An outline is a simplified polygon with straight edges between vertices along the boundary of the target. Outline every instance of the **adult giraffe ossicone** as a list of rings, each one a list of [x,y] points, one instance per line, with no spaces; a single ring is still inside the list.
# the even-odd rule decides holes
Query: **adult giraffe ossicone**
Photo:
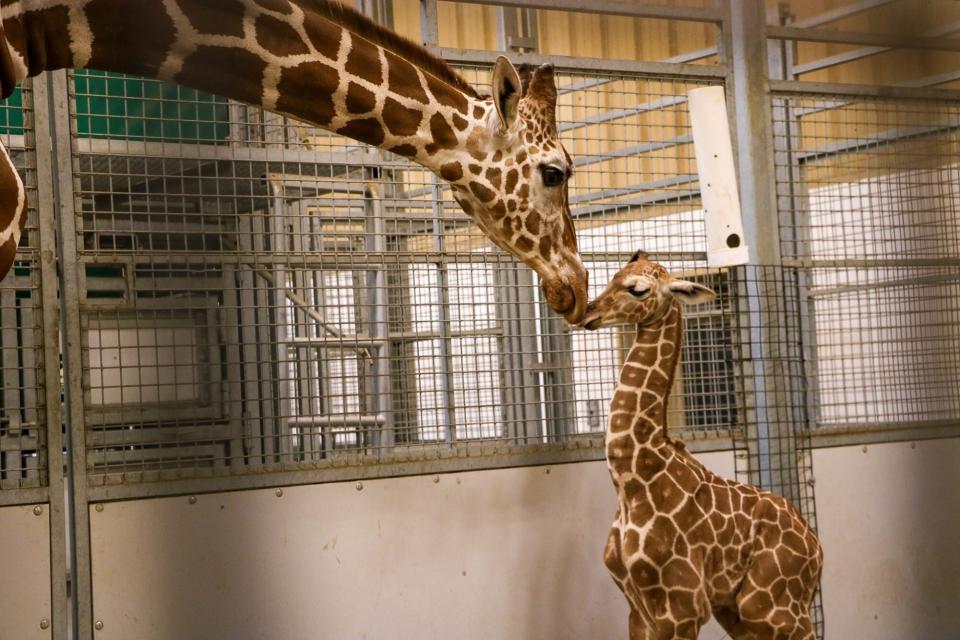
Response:
[[[441,59],[356,12],[330,0],[3,0],[0,10],[0,97],[7,97],[22,80],[47,70],[73,67],[134,74],[190,86],[290,116],[409,158],[452,184],[453,196],[492,241],[539,273],[548,306],[574,324],[582,318],[587,302],[587,274],[580,260],[567,200],[567,183],[573,164],[559,142],[554,118],[557,94],[551,66],[541,66],[522,77],[508,60],[499,57],[493,71],[491,96],[482,96]],[[23,186],[5,150],[0,155],[0,279],[10,270],[25,219]]]

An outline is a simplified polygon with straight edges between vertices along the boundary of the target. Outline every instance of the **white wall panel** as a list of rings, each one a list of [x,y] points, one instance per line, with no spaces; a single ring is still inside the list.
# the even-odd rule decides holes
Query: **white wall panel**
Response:
[[[335,639],[508,639],[625,638],[627,607],[602,563],[602,549],[613,513],[615,497],[604,462],[533,468],[524,468],[443,475],[367,481],[359,492],[354,482],[286,488],[279,499],[272,490],[200,495],[194,505],[185,497],[106,504],[102,512],[91,510],[95,618],[104,622],[97,639]],[[733,475],[732,452],[702,455],[703,461],[725,475]],[[721,636],[712,628],[702,636],[711,640]]]
[[[0,508],[0,640],[23,640],[49,638],[51,633],[49,624],[46,629],[41,628],[41,620],[49,621],[51,616],[50,593],[50,561],[49,510],[44,506],[41,515],[34,514],[34,505]]]
[[[818,520],[825,558],[822,586],[827,637],[831,639],[861,638],[873,640],[952,639],[960,637],[960,463],[960,439],[874,445],[815,450],[814,455]]]

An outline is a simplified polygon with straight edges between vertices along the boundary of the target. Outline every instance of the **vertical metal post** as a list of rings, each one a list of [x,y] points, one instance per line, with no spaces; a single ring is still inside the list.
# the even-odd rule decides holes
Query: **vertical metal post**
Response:
[[[445,237],[443,225],[443,211],[441,182],[436,175],[431,175],[432,219],[434,250],[440,258],[436,263],[438,274],[437,303],[439,316],[440,366],[440,399],[442,406],[444,440],[452,444],[456,438],[456,424],[455,405],[453,393],[451,341],[450,334],[449,285],[446,264],[443,258],[445,251]]]
[[[392,402],[390,379],[390,354],[388,316],[388,294],[387,290],[386,265],[382,263],[387,249],[386,226],[382,193],[378,184],[372,179],[368,184],[365,206],[365,251],[382,262],[367,272],[368,312],[367,318],[370,338],[383,344],[378,350],[372,368],[373,384],[367,390],[366,397],[374,396],[369,408],[374,415],[383,416],[383,422],[375,425],[369,439],[364,438],[376,454],[394,444],[394,434],[391,408]],[[372,150],[373,157],[379,158],[378,152]]]
[[[786,367],[777,348],[787,343],[778,313],[784,312],[779,303],[784,295],[777,276],[781,267],[779,224],[776,204],[773,137],[769,91],[769,54],[766,36],[766,10],[763,0],[744,0],[729,3],[729,50],[732,72],[728,88],[735,113],[735,125],[742,212],[747,246],[751,246],[753,261],[743,269],[747,349],[744,379],[752,413],[748,414],[747,427],[755,431],[747,437],[756,441],[755,455],[751,456],[751,479],[766,488],[774,489],[792,499],[797,497],[797,463],[792,420],[789,404],[789,380]]]
[[[532,270],[512,261],[507,265],[497,265],[495,269],[496,279],[495,288],[497,316],[502,332],[500,356],[502,401],[505,430],[504,434],[520,444],[538,440],[543,436],[539,375],[540,363],[538,363],[535,279]]]
[[[434,48],[439,46],[438,41],[438,27],[437,0],[420,0],[420,28],[422,44],[428,48]]]
[[[63,407],[61,399],[60,364],[60,306],[58,298],[57,249],[55,210],[59,205],[53,171],[56,157],[54,136],[56,132],[51,116],[52,106],[48,75],[41,75],[33,81],[34,132],[37,167],[37,194],[40,284],[43,344],[45,421],[46,425],[51,571],[52,639],[66,640],[68,627],[67,594],[67,543],[64,464],[62,430],[63,418]]]
[[[48,85],[54,158],[53,168],[56,173],[54,200],[59,224],[60,289],[62,352],[65,385],[64,390],[68,480],[67,485],[69,517],[73,525],[72,565],[73,625],[76,640],[92,640],[93,634],[92,588],[89,509],[87,485],[86,434],[84,409],[80,290],[82,265],[79,261],[77,241],[77,202],[75,197],[72,146],[73,133],[69,112],[68,76],[66,71],[48,72]]]
[[[293,380],[290,375],[290,338],[293,333],[288,321],[286,293],[287,287],[287,277],[283,255],[287,250],[287,239],[290,221],[287,212],[287,203],[283,194],[284,186],[279,179],[272,179],[268,176],[273,193],[272,204],[273,211],[270,221],[271,243],[271,251],[282,258],[275,263],[273,271],[273,300],[275,325],[273,330],[275,356],[277,371],[277,436],[280,440],[278,444],[277,453],[283,463],[292,460],[292,437],[289,418],[297,415],[294,404]]]

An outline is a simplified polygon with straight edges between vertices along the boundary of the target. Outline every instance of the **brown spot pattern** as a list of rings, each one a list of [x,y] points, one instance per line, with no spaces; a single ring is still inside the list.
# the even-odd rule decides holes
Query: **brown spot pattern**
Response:
[[[255,24],[255,30],[258,43],[266,50],[280,57],[295,55],[301,55],[309,53],[309,49],[300,36],[288,23],[272,15],[263,14],[257,17]]]
[[[262,99],[262,88],[259,82],[253,84],[249,80],[250,76],[261,78],[267,64],[258,56],[245,50],[231,47],[199,46],[185,61],[176,79],[178,83],[226,96],[252,104],[260,104]],[[285,92],[282,87],[278,86],[282,97]],[[216,73],[210,73],[213,68],[220,70]],[[287,73],[281,77],[281,85]],[[332,106],[328,109],[332,112]]]
[[[376,105],[376,97],[374,93],[354,82],[349,82],[346,98],[346,106],[348,111],[352,114],[364,114],[374,109]]]
[[[387,128],[393,135],[400,136],[411,136],[417,133],[422,118],[422,114],[420,110],[407,108],[393,98],[387,97],[384,103],[383,114],[383,120]]]

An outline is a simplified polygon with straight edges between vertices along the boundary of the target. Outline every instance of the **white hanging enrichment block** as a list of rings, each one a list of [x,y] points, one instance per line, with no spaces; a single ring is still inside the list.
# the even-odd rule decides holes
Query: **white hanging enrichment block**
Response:
[[[707,247],[708,267],[724,267],[749,263],[749,251],[745,243],[736,175],[723,86],[709,86],[688,91],[688,103],[705,220]]]

